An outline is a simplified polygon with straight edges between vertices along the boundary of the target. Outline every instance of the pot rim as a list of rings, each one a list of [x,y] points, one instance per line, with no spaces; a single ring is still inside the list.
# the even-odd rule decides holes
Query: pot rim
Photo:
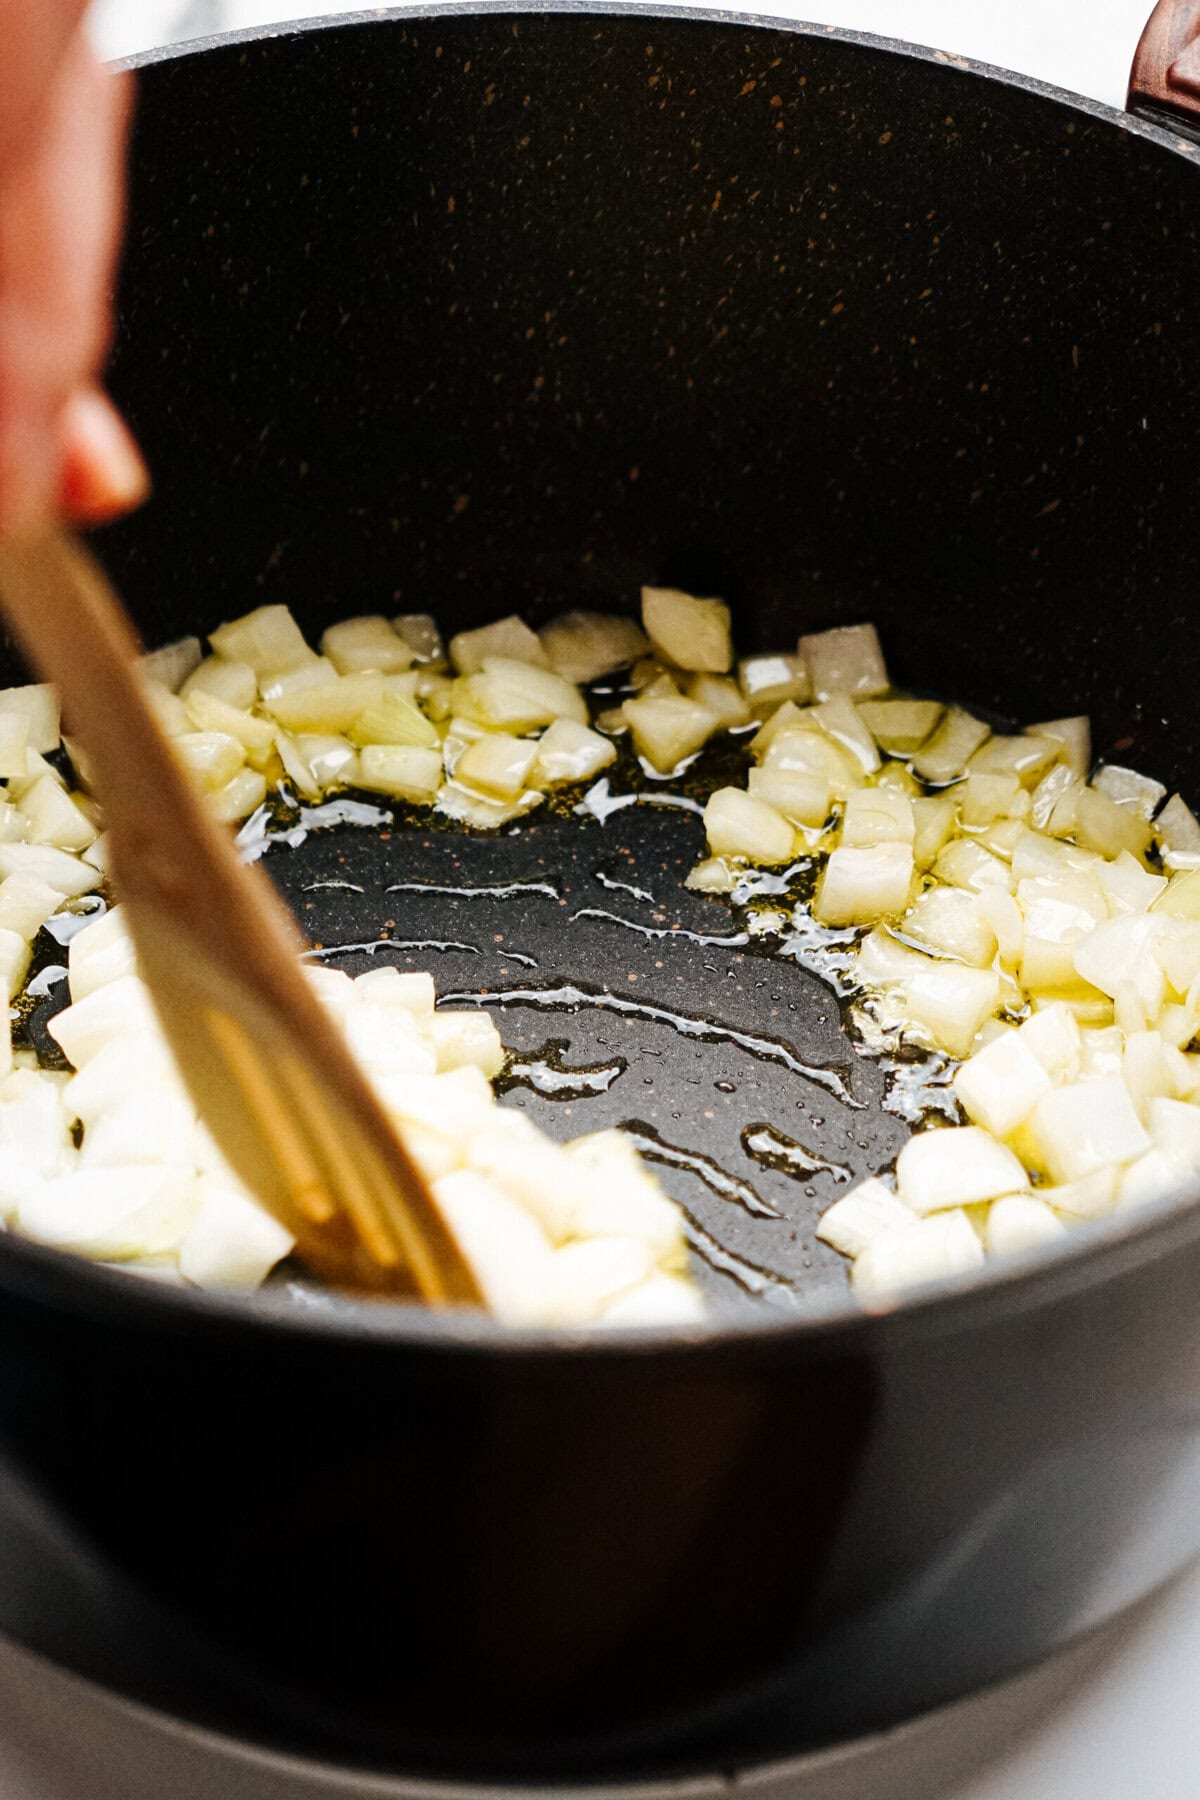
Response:
[[[305,1304],[267,1290],[244,1294],[169,1287],[0,1233],[0,1291],[99,1321],[174,1330],[256,1333],[436,1354],[545,1359],[565,1355],[592,1363],[637,1356],[805,1346],[818,1358],[858,1347],[869,1336],[876,1344],[957,1334],[1001,1313],[1012,1315],[1055,1305],[1182,1250],[1200,1237],[1200,1175],[1191,1171],[1178,1189],[1138,1208],[1081,1228],[1061,1243],[986,1264],[983,1269],[864,1304],[850,1291],[800,1314],[761,1304],[754,1314],[711,1317],[689,1327],[513,1328],[484,1316],[337,1298]],[[774,30],[945,67],[1034,95],[1101,124],[1108,124],[1200,166],[1200,146],[1152,121],[1026,75],[937,49],[867,32],[756,13],[636,0],[437,0],[248,27],[151,49],[113,62],[112,67],[136,71],[220,49],[393,22],[506,14],[531,17],[603,17],[692,22],[723,30]]]

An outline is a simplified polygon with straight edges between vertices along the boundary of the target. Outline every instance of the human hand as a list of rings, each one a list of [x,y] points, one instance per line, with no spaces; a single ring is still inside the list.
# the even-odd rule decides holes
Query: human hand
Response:
[[[0,95],[0,535],[22,535],[60,515],[82,523],[108,518],[141,502],[148,485],[145,467],[127,428],[97,383],[111,332],[110,291],[123,214],[124,160],[130,102],[129,78],[114,76],[99,63],[80,30],[87,0],[0,0],[0,24],[5,32]]]

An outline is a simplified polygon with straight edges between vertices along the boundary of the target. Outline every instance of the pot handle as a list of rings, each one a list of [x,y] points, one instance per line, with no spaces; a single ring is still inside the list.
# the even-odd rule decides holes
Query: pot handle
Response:
[[[1131,73],[1127,103],[1129,111],[1170,127],[1200,142],[1200,0],[1159,0],[1137,47]]]

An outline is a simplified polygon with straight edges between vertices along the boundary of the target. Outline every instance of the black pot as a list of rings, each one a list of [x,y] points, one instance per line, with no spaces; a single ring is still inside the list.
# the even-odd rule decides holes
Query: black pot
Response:
[[[105,551],[151,642],[209,625],[263,592],[314,626],[342,611],[427,601],[456,624],[515,607],[633,603],[639,582],[656,578],[728,594],[747,645],[866,615],[881,622],[897,678],[1024,718],[1090,710],[1099,746],[1195,794],[1200,786],[1195,593],[1197,151],[1157,125],[946,58],[828,31],[637,10],[466,11],[451,7],[235,39],[145,63],[114,383],[158,474],[155,503],[107,537]],[[1200,1209],[1165,1202],[1076,1246],[868,1317],[840,1291],[805,1313],[587,1341],[389,1312],[180,1296],[0,1239],[0,1443],[5,1461],[0,1626],[66,1666],[195,1720],[316,1755],[407,1770],[552,1779],[746,1764],[886,1725],[1029,1663],[1160,1582],[1200,1546]]]

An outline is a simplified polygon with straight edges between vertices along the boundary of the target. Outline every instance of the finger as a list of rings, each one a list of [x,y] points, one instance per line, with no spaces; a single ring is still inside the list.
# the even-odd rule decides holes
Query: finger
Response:
[[[25,153],[45,98],[61,62],[78,31],[89,0],[3,0],[3,61],[0,70],[0,172]]]
[[[150,490],[149,473],[128,426],[101,388],[90,386],[78,389],[66,406],[61,425],[62,464],[59,503],[61,513],[79,525],[102,524],[142,504]]]
[[[128,113],[128,88],[101,68],[81,39],[68,55],[51,92],[37,148],[0,187],[0,533],[33,529],[57,498],[60,481],[60,418],[71,394],[99,368],[110,330],[109,288],[122,208],[123,151]]]

